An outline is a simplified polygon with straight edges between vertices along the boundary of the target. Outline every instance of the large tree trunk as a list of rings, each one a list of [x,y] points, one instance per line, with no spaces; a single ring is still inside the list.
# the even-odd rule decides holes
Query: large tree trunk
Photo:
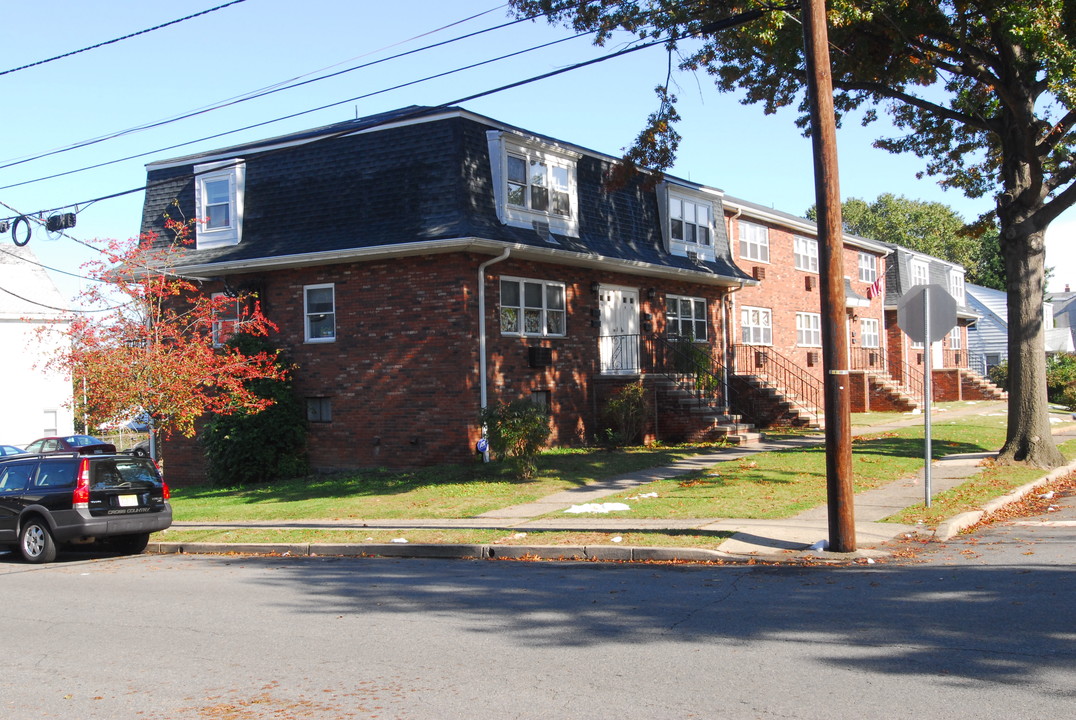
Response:
[[[1051,433],[1047,394],[1043,315],[1044,287],[1045,229],[1036,230],[1022,237],[1011,227],[1002,229],[1002,246],[1007,272],[1008,346],[1008,390],[1009,394],[1007,439],[998,456],[999,462],[1018,462],[1042,468],[1053,468],[1064,464],[1065,460],[1056,446]],[[1015,237],[1006,236],[1007,229]]]

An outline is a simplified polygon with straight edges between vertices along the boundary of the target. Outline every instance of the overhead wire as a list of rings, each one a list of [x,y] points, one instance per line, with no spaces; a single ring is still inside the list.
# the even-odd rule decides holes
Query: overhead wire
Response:
[[[477,18],[494,11],[502,5],[381,48],[302,75],[183,113],[75,143],[48,151],[0,163],[0,170],[93,145],[146,130],[163,126],[280,92],[304,86],[404,57],[464,40],[530,20],[537,16],[529,16],[393,55],[315,78],[305,79],[310,75],[368,55],[436,33]]]
[[[245,0],[234,0],[215,7],[142,30],[76,50],[52,57],[6,70],[0,72],[1,76],[35,67],[85,52],[96,49],[145,34],[202,16],[247,1]]]

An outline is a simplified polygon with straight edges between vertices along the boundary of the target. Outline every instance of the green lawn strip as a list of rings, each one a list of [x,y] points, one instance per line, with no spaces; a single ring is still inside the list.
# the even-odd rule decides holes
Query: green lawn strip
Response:
[[[153,535],[154,542],[198,543],[341,544],[391,543],[395,540],[404,539],[410,544],[550,545],[609,545],[670,547],[715,548],[733,533],[692,531],[676,532],[555,531],[533,531],[523,532],[499,529],[456,529],[330,530],[321,528],[285,529],[178,529],[174,528]]]
[[[1047,471],[1040,469],[1015,466],[1003,466],[988,464],[975,476],[958,486],[933,497],[930,508],[926,508],[924,503],[919,503],[882,520],[888,522],[934,526],[961,513],[981,509],[987,502],[1046,475]],[[1070,440],[1058,446],[1063,455],[1070,461],[1076,457],[1076,440]]]
[[[826,503],[825,446],[820,446],[755,454],[742,460],[715,464],[706,470],[652,483],[606,498],[605,502],[622,502],[629,505],[630,510],[618,512],[617,516],[660,519],[715,517],[769,519],[784,518]],[[890,431],[857,437],[853,443],[852,469],[854,491],[861,492],[912,475],[922,467],[924,450],[922,426],[909,426]],[[950,454],[993,451],[1004,441],[1004,427],[997,427],[997,418],[992,416],[967,416],[935,422],[932,428],[932,457],[936,459]]]
[[[173,489],[172,502],[176,521],[212,521],[348,518],[390,519],[401,518],[453,518],[474,516],[490,510],[532,501],[558,491],[641,469],[668,464],[710,448],[639,448],[619,451],[585,450],[559,450],[541,454],[538,475],[530,480],[518,480],[510,463],[447,465],[406,472],[377,470],[307,478],[238,488],[203,486]]]

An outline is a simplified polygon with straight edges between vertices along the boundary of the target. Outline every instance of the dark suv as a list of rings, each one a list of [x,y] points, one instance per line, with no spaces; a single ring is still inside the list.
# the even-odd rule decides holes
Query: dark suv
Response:
[[[152,460],[125,455],[84,455],[72,454],[17,455],[0,458],[0,545],[17,544],[24,558],[33,564],[54,560],[59,545],[103,541],[119,551],[134,554],[142,552],[148,543],[150,533],[170,527],[172,519],[169,490]]]

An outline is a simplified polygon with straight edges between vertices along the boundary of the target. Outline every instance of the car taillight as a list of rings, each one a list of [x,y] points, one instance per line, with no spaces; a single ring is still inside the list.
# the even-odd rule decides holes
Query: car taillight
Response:
[[[89,485],[90,463],[88,459],[84,458],[80,461],[77,482],[73,495],[73,503],[74,507],[78,507],[87,508],[89,503]]]
[[[170,490],[168,484],[162,480],[163,498],[165,500],[170,500]]]

